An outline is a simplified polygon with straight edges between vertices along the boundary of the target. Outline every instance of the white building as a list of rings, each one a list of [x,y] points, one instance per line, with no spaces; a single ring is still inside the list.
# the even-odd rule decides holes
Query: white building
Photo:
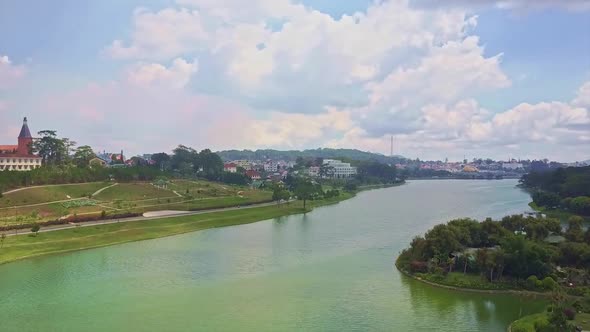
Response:
[[[264,171],[270,173],[277,172],[278,168],[278,164],[277,163],[272,161],[267,161],[269,162],[264,163]]]
[[[242,168],[246,170],[251,170],[252,168],[252,164],[247,160],[236,160],[232,162],[237,165],[237,166]]]
[[[33,141],[27,122],[27,118],[24,118],[23,124],[18,139],[18,145],[0,145],[0,171],[29,171],[41,167],[42,158],[38,156],[31,154],[30,147]]]
[[[341,161],[337,160],[328,159],[324,159],[324,165],[330,167],[331,169],[330,173],[330,177],[337,178],[346,178],[355,176],[357,173],[357,168],[349,164],[351,163],[345,163]]]
[[[224,165],[224,171],[227,172],[232,173],[236,173],[237,171],[237,165],[233,163],[227,163],[225,164]]]
[[[506,170],[514,170],[523,169],[523,167],[522,163],[511,162],[509,163],[504,163],[502,164],[502,168]]]

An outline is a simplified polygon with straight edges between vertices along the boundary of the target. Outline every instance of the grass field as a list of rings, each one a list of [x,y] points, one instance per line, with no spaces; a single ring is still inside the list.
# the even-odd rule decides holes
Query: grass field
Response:
[[[222,227],[249,223],[307,211],[314,207],[335,203],[353,196],[353,194],[347,193],[338,197],[322,200],[308,202],[308,207],[304,211],[302,201],[293,202],[276,206],[261,207],[219,212],[206,213],[197,215],[128,222],[94,226],[82,227],[52,232],[40,233],[36,236],[29,234],[7,237],[4,241],[3,246],[0,250],[0,264],[29,257],[105,246],[127,242],[151,239],[201,230],[209,228]]]
[[[90,195],[102,188],[110,185],[109,183],[97,182],[95,183],[89,183],[66,185],[62,185],[28,188],[4,195],[0,200],[0,208],[7,208],[17,206],[36,204],[46,203],[55,201],[68,200],[68,195],[71,198],[78,198]]]
[[[173,197],[178,197],[171,190],[161,189],[154,186],[150,183],[121,183],[104,190],[93,198],[100,201],[111,201],[115,200],[128,201],[134,201],[147,199]]]
[[[270,201],[272,193],[268,191],[254,190],[249,188],[199,180],[174,180],[167,183],[166,188],[159,188],[147,182],[125,183],[92,183],[30,188],[4,195],[0,202],[0,226],[29,224],[35,222],[42,222],[68,216],[100,215],[104,210],[106,214],[128,213],[140,213],[161,210],[196,210],[244,205]],[[103,188],[106,188],[91,199],[83,198]]]

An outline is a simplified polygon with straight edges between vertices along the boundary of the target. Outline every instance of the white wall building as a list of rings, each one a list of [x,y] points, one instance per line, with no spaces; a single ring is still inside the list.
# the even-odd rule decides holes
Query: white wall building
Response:
[[[277,172],[278,168],[278,164],[277,163],[272,161],[267,161],[269,162],[264,163],[264,171],[267,172],[271,173],[272,172]]]
[[[341,161],[337,160],[329,159],[324,159],[324,165],[332,168],[330,176],[334,178],[346,178],[355,176],[357,173],[357,168],[349,164],[351,163],[345,163]]]
[[[514,170],[523,169],[523,167],[522,163],[518,163],[513,162],[509,163],[504,163],[502,164],[502,168],[508,170]]]
[[[41,167],[42,158],[36,155],[31,154],[30,147],[33,142],[33,138],[31,135],[28,125],[27,119],[25,116],[23,123],[18,139],[18,145],[0,145],[0,171],[29,171]]]

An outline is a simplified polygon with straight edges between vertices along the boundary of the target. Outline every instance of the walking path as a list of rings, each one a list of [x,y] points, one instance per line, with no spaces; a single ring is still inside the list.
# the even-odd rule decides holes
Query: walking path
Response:
[[[265,203],[254,204],[242,207],[237,206],[199,211],[188,211],[171,216],[170,215],[164,216],[134,217],[118,219],[93,221],[80,223],[76,224],[58,225],[46,226],[40,229],[39,233],[56,231],[70,229],[80,227],[86,227],[134,221],[143,221],[167,218],[171,218],[196,215],[211,213],[221,212],[255,208],[276,205],[276,202],[269,202]],[[30,234],[29,230],[20,229],[20,230],[9,231],[12,233],[6,233],[7,236],[12,236],[26,234]]]
[[[86,199],[86,197],[81,197],[79,198],[69,198],[71,199],[52,201],[39,203],[13,206],[0,208],[0,210],[8,210],[18,208],[23,208],[34,207],[66,202]],[[59,185],[49,185],[37,186],[27,187],[16,189],[9,191],[3,193],[3,195],[21,191],[24,190],[36,188],[40,188],[57,186],[80,185],[78,184],[61,184]],[[115,182],[115,184],[102,188],[95,192],[92,196],[93,197],[99,194],[103,191],[112,187],[113,187],[119,184]]]
[[[111,185],[100,189],[96,191],[96,192],[91,195],[93,197],[98,195],[105,190],[106,190],[113,187],[118,185],[118,183],[115,183]]]

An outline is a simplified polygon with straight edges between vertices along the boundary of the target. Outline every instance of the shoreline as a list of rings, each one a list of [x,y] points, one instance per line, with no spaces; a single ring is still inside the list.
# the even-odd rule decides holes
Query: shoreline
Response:
[[[302,201],[244,209],[228,209],[223,211],[207,212],[195,215],[185,215],[138,220],[121,223],[113,223],[73,228],[49,232],[44,232],[34,236],[30,233],[26,233],[16,236],[11,236],[4,239],[0,251],[0,265],[35,257],[99,248],[108,246],[178,235],[209,229],[247,224],[264,221],[286,216],[308,213],[319,207],[331,205],[353,198],[360,192],[376,189],[381,189],[403,185],[404,183],[389,185],[372,185],[360,187],[356,192],[344,192],[338,197],[307,202],[307,208],[303,210]]]
[[[466,292],[486,294],[501,294],[514,295],[523,297],[536,298],[546,298],[551,297],[551,293],[545,292],[538,292],[526,290],[503,289],[497,290],[491,290],[471,288],[467,288],[442,284],[420,278],[398,267],[396,262],[395,266],[397,270],[404,276],[431,286],[450,290]]]

